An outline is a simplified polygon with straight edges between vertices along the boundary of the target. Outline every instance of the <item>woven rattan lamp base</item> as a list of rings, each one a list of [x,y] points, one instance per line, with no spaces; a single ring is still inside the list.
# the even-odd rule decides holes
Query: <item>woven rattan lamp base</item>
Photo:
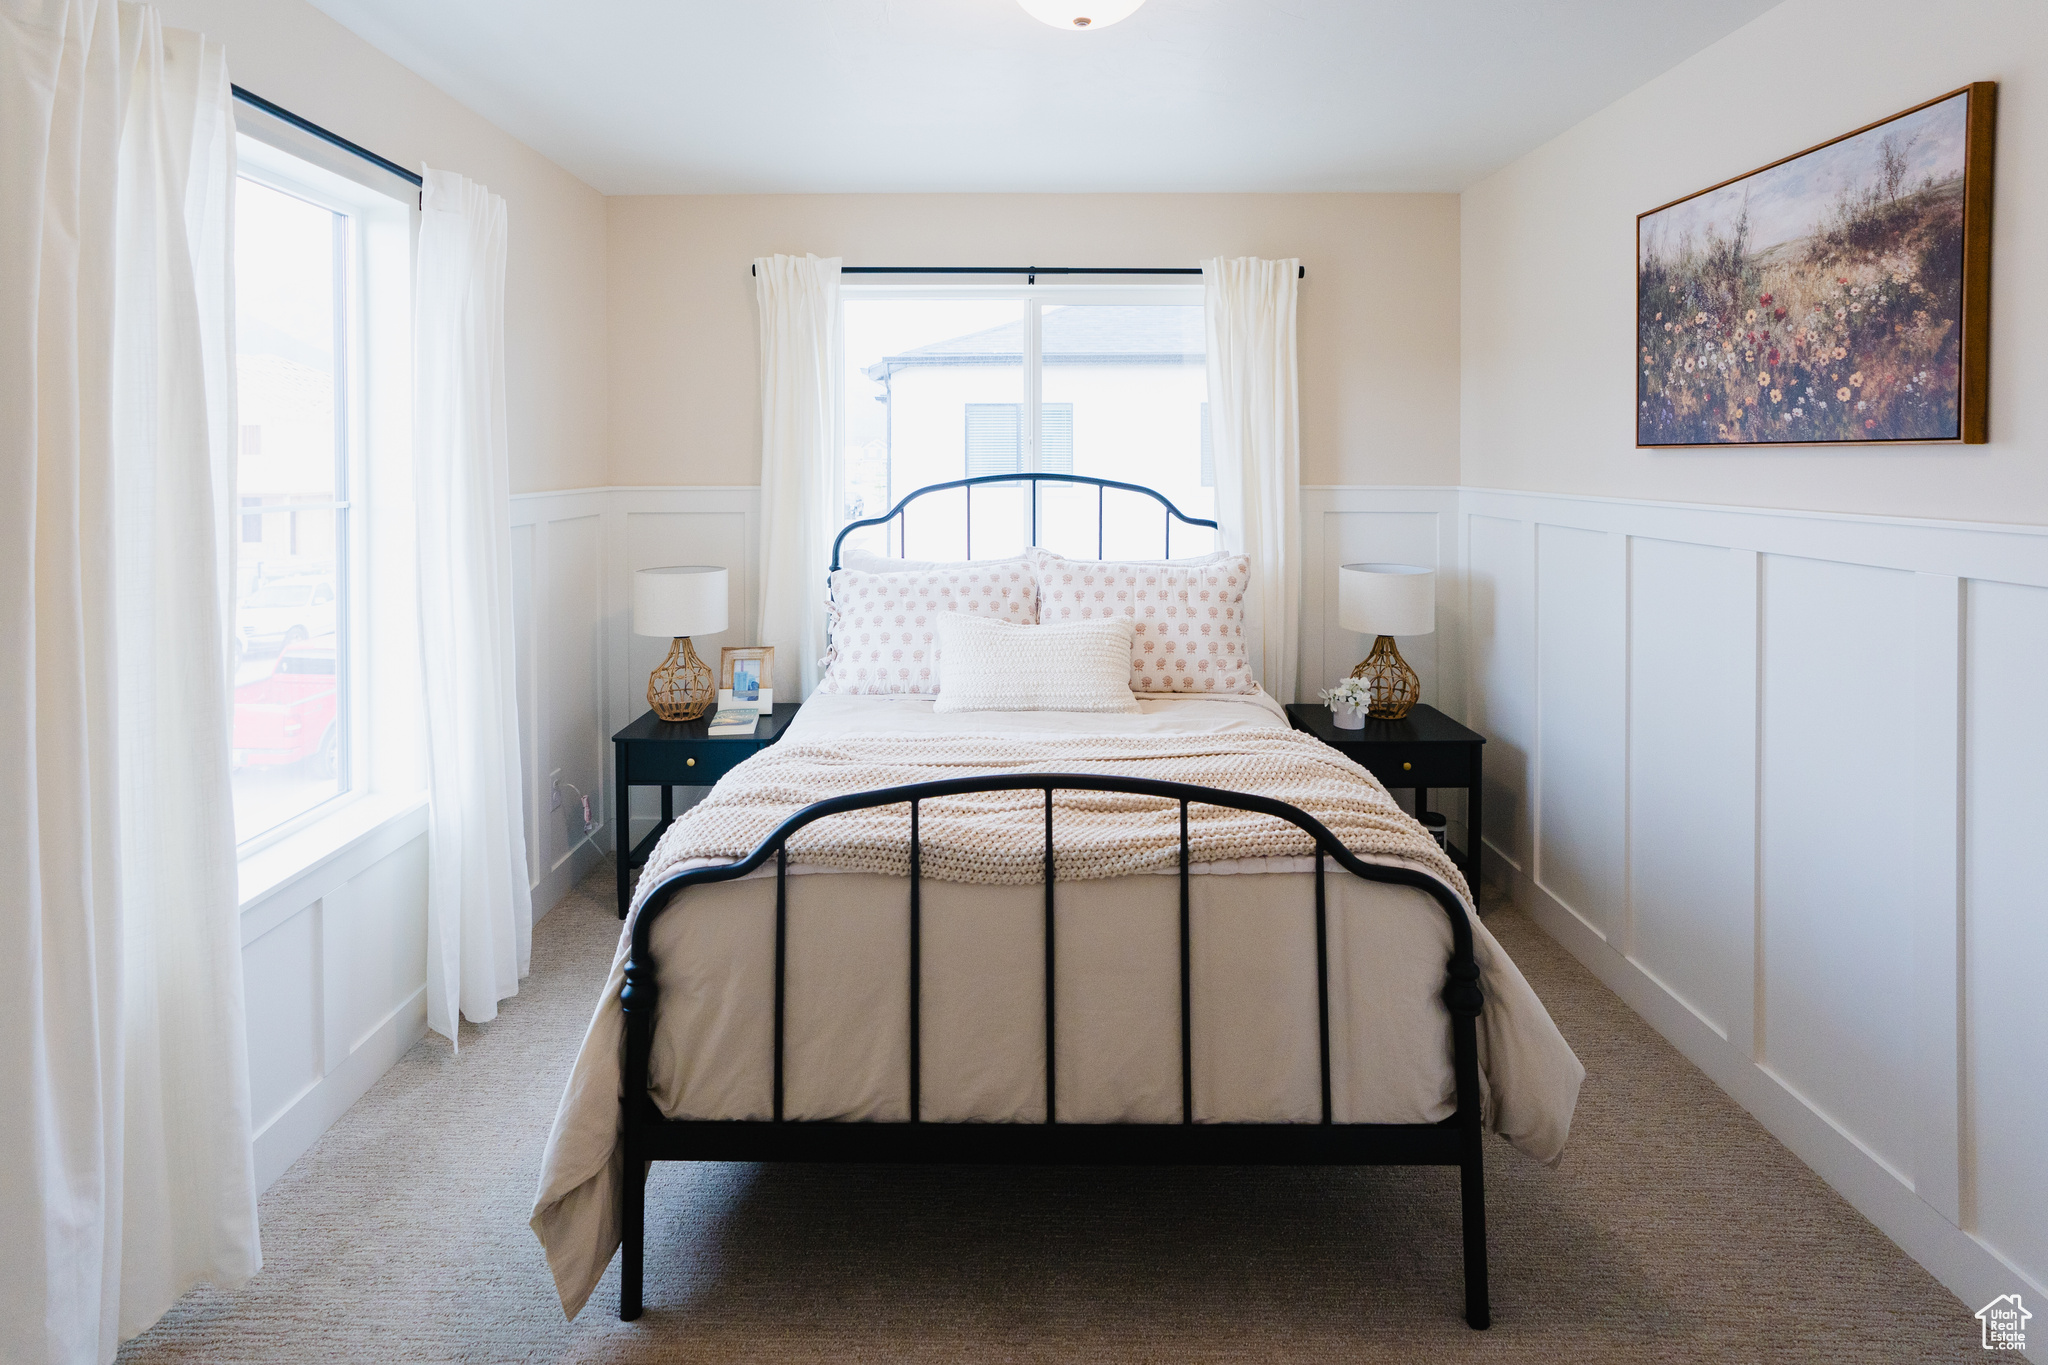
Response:
[[[665,721],[684,721],[698,718],[710,707],[716,696],[714,673],[696,654],[688,637],[675,637],[668,658],[650,674],[647,695],[648,702],[658,717]]]
[[[1369,655],[1355,667],[1350,676],[1366,680],[1370,689],[1370,700],[1366,713],[1370,719],[1396,720],[1405,718],[1419,699],[1419,678],[1402,657],[1392,636],[1378,635]]]

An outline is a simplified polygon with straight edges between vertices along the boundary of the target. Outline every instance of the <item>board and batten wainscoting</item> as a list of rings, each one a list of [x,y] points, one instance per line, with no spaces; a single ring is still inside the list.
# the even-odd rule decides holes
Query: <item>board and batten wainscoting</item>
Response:
[[[396,800],[373,795],[350,805],[322,832],[323,854],[301,857],[290,839],[243,860],[241,928],[255,1174],[258,1191],[266,1189],[426,1032],[426,799]]]
[[[535,915],[541,916],[602,859],[609,729],[605,725],[606,628],[612,558],[611,489],[588,489],[515,495],[511,499],[513,602],[525,835]],[[594,828],[585,831],[580,796],[588,796]]]
[[[1969,1305],[2048,1284],[2048,1088],[2040,1084],[2048,1005],[2048,706],[2048,528],[1710,507],[1468,489],[1461,495],[1472,725],[1486,734],[1488,866],[1553,935],[1853,1204]]]
[[[252,855],[242,862],[244,973],[256,1178],[265,1189],[425,1033],[427,836],[425,798],[371,794],[345,807],[321,827]],[[514,623],[518,670],[527,847],[534,913],[544,915],[603,855],[599,841],[580,832],[580,804],[565,790],[562,810],[549,810],[549,775],[554,770],[592,796],[594,814],[601,814],[607,737],[599,688],[606,557],[598,524],[609,501],[604,493],[574,492],[513,497]]]
[[[1437,632],[1401,643],[1430,703],[1486,734],[1488,865],[1551,933],[1860,1210],[1968,1303],[2048,1284],[2048,1191],[2038,1134],[2048,1130],[2048,1089],[2035,1083],[2048,1000],[2035,986],[2048,966],[2048,707],[2048,528],[1704,507],[1470,488],[1304,487],[1301,697],[1343,678],[1368,642],[1336,626],[1337,565],[1391,559],[1437,570]],[[666,563],[721,563],[733,573],[732,629],[696,647],[751,643],[759,501],[756,487],[597,488],[514,497],[512,517],[525,805],[536,909],[544,911],[610,847],[608,736],[644,710],[644,681],[666,644],[630,633],[631,572]],[[247,905],[244,916],[260,1179],[267,1185],[417,1037],[423,1027],[424,823],[417,809]],[[585,835],[572,787],[590,795],[597,830]],[[653,791],[636,794],[636,836],[654,817]]]

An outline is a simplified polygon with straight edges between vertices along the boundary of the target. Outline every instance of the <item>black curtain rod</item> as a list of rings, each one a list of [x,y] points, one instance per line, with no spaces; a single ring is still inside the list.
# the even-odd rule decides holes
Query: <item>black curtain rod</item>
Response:
[[[1102,268],[1092,267],[935,267],[875,266],[841,266],[841,274],[919,274],[1028,275],[1028,283],[1035,283],[1036,274],[1067,275],[1202,275],[1200,267]],[[1298,278],[1305,278],[1306,270],[1298,266]],[[750,264],[750,274],[757,274],[756,268]]]
[[[319,139],[371,163],[407,181],[416,187],[424,187],[421,176],[333,132],[244,89],[236,84],[230,88],[234,97]]]

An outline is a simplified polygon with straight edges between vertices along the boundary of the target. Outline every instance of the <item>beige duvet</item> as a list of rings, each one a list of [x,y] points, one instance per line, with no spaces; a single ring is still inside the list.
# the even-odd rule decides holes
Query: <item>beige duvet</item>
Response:
[[[1194,1095],[1197,1121],[1316,1121],[1320,1108],[1312,860],[1295,855],[1198,861],[1191,884]],[[791,865],[786,980],[785,1111],[790,1118],[889,1121],[908,1118],[908,883],[901,875]],[[1058,1118],[1066,1122],[1172,1122],[1180,1120],[1178,881],[1169,869],[1059,881],[1056,897]],[[922,1117],[928,1121],[1038,1122],[1044,1114],[1042,885],[936,881],[929,863],[922,893]],[[1363,881],[1328,865],[1333,1111],[1337,1122],[1436,1122],[1455,1110],[1447,1011],[1438,998],[1452,935],[1442,907],[1421,891]],[[687,891],[654,928],[661,1006],[650,1062],[656,1104],[671,1118],[768,1118],[772,1106],[773,865],[750,878]],[[928,701],[816,696],[778,746],[911,738],[954,753],[1009,735],[1005,752],[1072,754],[1072,737],[1109,736],[1104,752],[1234,753],[1247,738],[1287,747],[1285,714],[1267,698],[1146,701],[1142,715],[1007,713],[934,715]],[[532,1217],[568,1314],[579,1312],[619,1244],[621,1017],[618,1000],[630,921],[554,1121]],[[1471,919],[1486,999],[1479,1035],[1486,1125],[1546,1163],[1561,1155],[1583,1070],[1527,983],[1474,914]],[[694,832],[681,821],[649,864],[658,872],[727,859],[676,857],[732,822],[712,806]],[[1465,891],[1424,849],[1339,828],[1367,860],[1413,865]],[[1385,794],[1361,768],[1348,769],[1359,827],[1377,829]],[[745,767],[726,780],[744,790]]]

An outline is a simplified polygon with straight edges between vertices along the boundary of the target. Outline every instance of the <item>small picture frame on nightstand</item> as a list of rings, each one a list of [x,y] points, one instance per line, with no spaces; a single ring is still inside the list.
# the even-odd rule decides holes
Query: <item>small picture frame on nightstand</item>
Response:
[[[733,705],[752,705],[765,712],[773,709],[774,646],[727,646],[721,649],[719,706],[723,708]]]

